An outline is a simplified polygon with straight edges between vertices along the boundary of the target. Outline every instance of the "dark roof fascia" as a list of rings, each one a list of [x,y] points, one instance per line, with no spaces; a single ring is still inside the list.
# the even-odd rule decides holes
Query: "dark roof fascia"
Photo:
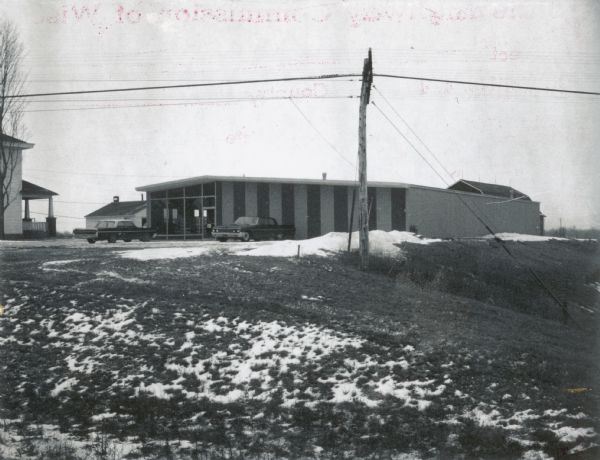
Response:
[[[225,182],[231,181],[234,182],[258,182],[267,183],[298,184],[303,185],[358,186],[358,182],[349,180],[313,179],[284,178],[266,177],[228,176],[218,176],[206,175],[146,185],[136,187],[136,191],[150,192],[167,190],[168,189],[196,185],[203,183],[214,182],[218,181]],[[410,184],[391,182],[369,182],[369,186],[378,187],[409,188]]]

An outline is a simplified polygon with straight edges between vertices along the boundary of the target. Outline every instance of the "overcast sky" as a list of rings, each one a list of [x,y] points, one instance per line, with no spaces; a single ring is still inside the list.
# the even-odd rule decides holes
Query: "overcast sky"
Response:
[[[600,7],[597,1],[474,2],[274,1],[76,1],[2,0],[0,11],[18,25],[26,51],[27,93],[79,90],[361,72],[369,46],[373,51],[375,73],[600,91]],[[24,178],[58,193],[55,207],[60,231],[83,225],[83,216],[120,195],[121,200],[140,199],[134,187],[168,180],[208,174],[310,178],[355,179],[360,80],[345,78],[333,81],[323,80],[105,94],[32,98],[26,109],[27,139],[36,146],[24,154]],[[368,114],[368,178],[443,187],[461,178],[511,185],[540,202],[550,227],[563,223],[579,227],[600,226],[600,155],[600,97],[419,82],[376,77]],[[408,137],[438,172],[434,172],[396,130]],[[35,218],[45,218],[46,202],[32,204]]]

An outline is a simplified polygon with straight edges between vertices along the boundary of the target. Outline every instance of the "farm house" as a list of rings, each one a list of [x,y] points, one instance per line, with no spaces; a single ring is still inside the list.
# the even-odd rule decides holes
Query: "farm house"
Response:
[[[161,237],[206,237],[211,226],[230,223],[240,216],[271,216],[281,223],[295,225],[297,239],[309,238],[335,231],[347,233],[351,220],[353,231],[358,228],[358,195],[356,183],[352,181],[218,176],[201,176],[143,186],[135,189],[147,193],[147,213],[150,226],[157,228]],[[448,189],[389,182],[371,182],[368,190],[370,211],[369,218],[369,229],[412,231],[426,236],[443,238],[479,236],[490,233],[472,211],[482,218],[495,232],[515,232],[529,234],[541,234],[543,229],[539,202],[533,201],[526,195],[507,186],[468,181],[459,181]]]

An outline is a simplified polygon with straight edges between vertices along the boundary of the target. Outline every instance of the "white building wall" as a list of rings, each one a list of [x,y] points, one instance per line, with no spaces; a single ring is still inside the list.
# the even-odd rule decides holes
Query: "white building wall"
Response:
[[[18,155],[17,164],[13,176],[10,189],[10,197],[11,201],[4,214],[4,227],[5,235],[22,235],[22,199],[21,195],[22,181],[22,151],[15,151],[14,154]]]

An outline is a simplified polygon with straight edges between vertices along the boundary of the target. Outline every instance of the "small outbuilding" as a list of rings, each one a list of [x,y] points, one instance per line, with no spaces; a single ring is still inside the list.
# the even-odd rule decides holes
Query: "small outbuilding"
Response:
[[[129,220],[134,222],[136,226],[141,227],[146,226],[147,220],[147,201],[120,201],[119,197],[115,196],[112,202],[85,216],[86,222],[86,228],[95,228],[99,221],[106,220]]]

